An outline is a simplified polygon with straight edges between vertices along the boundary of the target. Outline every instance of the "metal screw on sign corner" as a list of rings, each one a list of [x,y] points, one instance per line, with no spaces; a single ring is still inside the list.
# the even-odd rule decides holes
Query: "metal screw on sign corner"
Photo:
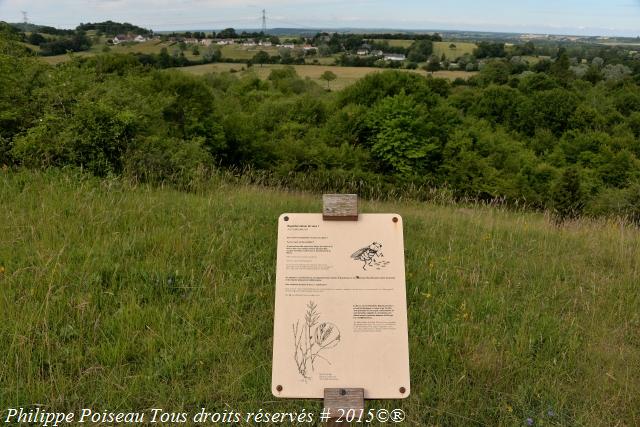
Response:
[[[398,218],[397,217],[393,217],[392,221],[395,223],[399,222],[398,221]]]
[[[282,385],[277,385],[276,390],[279,392],[281,392],[283,389]]]
[[[285,216],[284,219],[284,221],[289,221],[289,217],[287,216]]]
[[[341,389],[340,391],[340,395],[344,396],[344,395],[348,394],[347,393],[345,389]]]
[[[403,394],[406,392],[406,388],[404,387],[400,387],[399,390],[400,393]]]

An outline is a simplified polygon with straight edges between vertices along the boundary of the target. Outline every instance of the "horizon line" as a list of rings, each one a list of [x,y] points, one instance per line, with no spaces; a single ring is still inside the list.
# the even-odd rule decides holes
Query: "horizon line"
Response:
[[[441,34],[448,33],[496,34],[513,35],[524,35],[529,34],[543,36],[559,36],[589,38],[598,37],[639,39],[640,35],[620,35],[613,35],[602,32],[595,32],[599,29],[594,29],[593,33],[581,34],[560,30],[559,32],[530,30],[523,31],[507,30],[468,29],[460,28],[449,29],[415,28],[378,27],[362,26],[341,26],[337,27],[327,26],[303,26],[297,27],[279,26],[266,29],[268,33],[269,30],[288,30],[307,31],[330,32],[351,31],[355,30],[365,32],[418,33],[437,33]],[[108,19],[95,22],[104,22],[108,21],[132,24],[156,32],[218,31],[228,28],[243,31],[262,32],[262,28],[254,27],[235,26],[231,25],[217,28],[199,28],[196,26],[177,29],[164,29],[159,25],[147,26],[143,24],[137,24],[130,20],[116,21],[112,19]],[[51,26],[61,29],[74,29],[81,24],[94,23],[90,21],[78,23],[75,27],[69,27],[53,25],[49,23],[41,24],[30,22],[28,24],[39,26]],[[22,25],[25,23],[19,22],[14,22],[10,25]],[[627,29],[621,29],[620,32],[631,31]],[[589,27],[582,30],[588,31]]]

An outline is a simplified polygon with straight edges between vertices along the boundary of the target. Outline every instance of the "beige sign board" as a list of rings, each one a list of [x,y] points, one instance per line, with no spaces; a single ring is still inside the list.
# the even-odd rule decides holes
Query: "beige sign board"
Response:
[[[275,396],[287,398],[322,398],[325,388],[363,388],[366,399],[398,399],[407,397],[410,392],[409,359],[402,217],[394,214],[360,214],[358,221],[323,221],[321,214],[284,214],[279,218],[273,354],[272,391]]]

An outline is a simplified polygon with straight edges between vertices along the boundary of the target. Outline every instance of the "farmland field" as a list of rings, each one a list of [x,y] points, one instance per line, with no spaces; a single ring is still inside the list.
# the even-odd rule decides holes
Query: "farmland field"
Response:
[[[158,54],[164,47],[171,53],[178,49],[177,43],[173,42],[163,42],[156,40],[152,40],[146,42],[112,46],[108,47],[110,52],[119,53],[135,53]],[[221,46],[222,58],[227,58],[241,60],[246,60],[250,59],[258,52],[262,50],[272,55],[278,55],[278,47],[263,47],[259,46],[251,47],[247,47],[239,45],[227,45]],[[467,53],[471,54],[477,45],[463,42],[459,43],[453,42],[456,47],[451,49],[452,42],[434,42],[434,54],[438,56],[445,54],[448,60],[453,60]],[[50,64],[56,64],[69,60],[70,56],[67,54],[53,56],[41,57],[42,60]],[[88,56],[101,52],[106,45],[100,43],[93,46],[91,50],[83,52],[79,52],[72,54],[78,56]],[[411,45],[412,40],[387,40],[391,46],[398,46],[407,47]],[[187,58],[191,60],[199,58],[191,53],[192,46],[188,45],[184,53]],[[330,64],[334,62],[335,57],[329,57],[325,58],[317,58],[321,64]],[[201,53],[207,48],[203,46],[198,46]],[[313,60],[310,57],[308,61]]]
[[[132,53],[159,54],[164,47],[171,54],[178,49],[178,44],[174,42],[164,42],[156,40],[152,40],[141,43],[131,43],[112,46],[109,46],[109,51],[115,53]],[[245,60],[252,58],[258,52],[262,50],[272,55],[278,55],[278,47],[263,47],[259,46],[251,47],[247,47],[239,45],[225,45],[220,47],[223,57],[232,59]],[[62,55],[48,56],[41,57],[42,60],[50,64],[57,64],[69,60],[70,56],[67,53]],[[101,52],[106,45],[102,43],[93,46],[91,50],[87,51],[74,53],[73,55],[84,56],[89,56]],[[187,49],[183,52],[189,60],[199,59],[197,56],[192,54],[193,45],[187,45]],[[201,54],[209,47],[198,46]],[[335,58],[328,58],[332,63]]]
[[[227,58],[243,60],[251,59],[254,55],[260,51],[264,51],[271,55],[278,55],[278,48],[273,46],[267,47],[259,46],[251,47],[247,47],[239,45],[224,45],[221,50],[223,58]]]
[[[319,212],[321,197],[248,186],[219,177],[204,182],[189,193],[131,184],[115,178],[102,180],[70,171],[0,171],[1,222],[0,277],[0,402],[17,407],[43,402],[48,410],[72,411],[98,404],[101,409],[163,408],[174,411],[221,410],[320,411],[319,401],[277,400],[270,395],[272,329],[277,218],[282,212]],[[557,228],[543,214],[511,212],[492,207],[364,201],[362,212],[397,212],[404,216],[412,393],[405,401],[370,401],[367,408],[401,408],[407,413],[407,425],[525,425],[529,418],[534,425],[640,425],[640,311],[640,231],[615,221],[579,221]]]
[[[336,80],[330,83],[331,89],[339,90],[355,82],[366,75],[371,73],[384,71],[384,69],[372,67],[346,67],[314,65],[295,65],[294,67],[299,76],[309,78],[326,87],[326,83],[319,78],[326,71],[331,71],[338,76]],[[177,68],[177,70],[197,75],[201,75],[213,72],[224,72],[232,70],[244,73],[248,71],[246,65],[242,63],[216,63]],[[463,71],[439,71],[429,74],[434,76],[453,80],[459,77],[465,79],[477,74]],[[261,78],[267,78],[271,70],[286,67],[283,65],[266,64],[263,66],[255,65],[249,70],[255,73]],[[425,71],[419,70],[402,70],[408,72],[414,72],[422,75],[426,75]]]
[[[124,54],[129,53],[158,54],[165,48],[168,50],[169,54],[173,54],[178,48],[178,44],[174,42],[164,42],[157,40],[151,40],[140,43],[130,43],[111,46],[108,46],[103,43],[95,44],[89,51],[76,52],[71,55],[76,56],[90,56],[102,52],[105,47],[108,47],[108,52]],[[63,55],[47,56],[39,57],[44,61],[50,64],[56,64],[67,61],[71,57],[68,53]],[[187,48],[184,52],[185,56],[191,60],[199,58],[192,54],[192,45],[187,45]],[[207,48],[203,46],[198,46],[200,52],[204,52]]]
[[[434,54],[440,57],[444,54],[447,59],[451,61],[456,59],[466,54],[472,54],[477,45],[473,43],[465,42],[458,42],[444,41],[442,42],[434,42],[433,46]],[[451,47],[451,45],[455,45],[455,47]]]
[[[440,57],[444,54],[449,61],[454,60],[465,54],[472,54],[477,45],[475,43],[463,42],[441,41],[443,42],[433,42],[433,53],[439,57]],[[388,42],[390,47],[398,47],[409,48],[414,41],[412,40],[390,40],[376,39],[376,42]],[[456,47],[451,47],[452,43]]]
[[[171,52],[172,48],[175,48],[175,43],[167,42],[162,42],[155,40],[151,40],[143,43],[136,43],[108,46],[110,52],[119,53],[137,53],[156,54],[161,52],[162,48],[167,48]],[[89,51],[76,52],[70,55],[74,56],[90,56],[101,52],[107,45],[102,42],[100,42],[93,45]],[[67,61],[71,56],[68,54],[61,54],[63,55],[47,56],[42,56],[40,59],[50,64],[56,64]]]
[[[373,39],[378,43],[382,43],[387,42],[390,47],[400,47],[407,48],[413,44],[415,40],[405,39]]]

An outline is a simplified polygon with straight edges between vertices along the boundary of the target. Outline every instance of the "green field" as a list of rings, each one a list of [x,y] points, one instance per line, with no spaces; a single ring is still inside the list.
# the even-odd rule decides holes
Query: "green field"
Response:
[[[441,42],[433,42],[433,53],[439,57],[440,57],[444,54],[447,59],[451,61],[456,59],[466,54],[473,54],[474,49],[478,46],[474,43],[445,41]],[[452,43],[456,47],[451,47]]]
[[[234,59],[245,60],[250,59],[254,57],[257,52],[263,51],[268,52],[270,56],[278,55],[278,47],[262,47],[264,46],[247,47],[240,45],[224,45],[221,50],[223,58],[229,58]]]
[[[319,212],[321,197],[248,186],[217,178],[203,182],[190,193],[130,184],[113,178],[101,180],[69,172],[0,171],[1,222],[0,268],[0,417],[7,407],[40,405],[48,410],[76,410],[87,407],[113,411],[163,409],[174,411],[220,410],[255,411],[320,410],[319,401],[281,401],[270,396],[270,377],[277,217],[284,212]],[[368,408],[403,408],[409,425],[524,425],[529,417],[537,425],[640,425],[640,275],[640,231],[615,221],[575,222],[558,229],[543,214],[510,212],[495,207],[363,202],[362,212],[397,212],[404,216],[412,392],[406,401],[367,402]]]
[[[472,54],[477,45],[475,43],[463,42],[441,41],[443,42],[433,42],[433,54],[440,57],[444,54],[447,59],[451,61],[456,59],[466,54]],[[403,40],[390,40],[376,39],[375,42],[388,42],[389,46],[394,47],[400,47],[407,48],[411,46],[414,41],[409,39]],[[451,47],[452,43],[456,47]]]
[[[178,44],[174,42],[164,42],[157,40],[150,40],[150,41],[139,43],[131,43],[108,46],[109,52],[126,54],[127,53],[159,54],[164,47],[171,54],[178,49]],[[103,43],[99,43],[92,46],[91,50],[73,53],[72,55],[67,54],[51,56],[45,56],[39,58],[50,64],[56,64],[67,61],[73,56],[89,56],[101,53],[107,45]],[[184,52],[185,56],[191,60],[198,59],[198,56],[192,55],[192,46],[188,45]],[[201,53],[208,49],[203,46],[198,46]]]
[[[171,54],[178,49],[178,44],[174,42],[164,42],[157,40],[151,40],[143,43],[131,43],[112,46],[109,46],[109,51],[115,53],[132,53],[159,54],[164,47]],[[221,51],[224,58],[229,58],[241,60],[246,60],[251,58],[262,49],[272,55],[278,55],[278,48],[274,47],[247,47],[239,45],[226,45],[221,47]],[[70,56],[66,54],[60,55],[41,57],[45,62],[52,64],[60,63],[68,60]],[[86,56],[102,52],[102,50],[106,45],[103,43],[98,43],[93,46],[90,51],[74,53],[73,55]],[[189,60],[195,60],[199,57],[192,54],[192,45],[187,45],[187,49],[183,52]],[[204,46],[197,46],[202,54],[208,48]]]
[[[414,40],[406,39],[374,39],[374,41],[378,43],[382,43],[386,42],[391,47],[400,47],[407,48],[411,46],[414,42]]]
[[[337,75],[337,79],[329,84],[331,89],[339,90],[352,84],[363,77],[371,73],[380,72],[384,71],[384,69],[372,67],[349,67],[314,65],[295,65],[293,66],[300,77],[307,77],[325,87],[327,83],[319,78],[326,71],[330,71]],[[192,74],[199,75],[215,72],[224,72],[233,70],[242,74],[249,72],[256,73],[259,77],[264,79],[268,77],[271,70],[285,67],[284,65],[266,64],[264,66],[256,65],[248,69],[245,64],[239,63],[215,63],[209,64],[175,68],[178,70]],[[475,72],[453,71],[440,71],[428,74],[436,77],[445,78],[452,80],[458,78],[466,79],[476,74]],[[424,70],[401,70],[408,72],[414,72],[423,75],[427,74]]]

